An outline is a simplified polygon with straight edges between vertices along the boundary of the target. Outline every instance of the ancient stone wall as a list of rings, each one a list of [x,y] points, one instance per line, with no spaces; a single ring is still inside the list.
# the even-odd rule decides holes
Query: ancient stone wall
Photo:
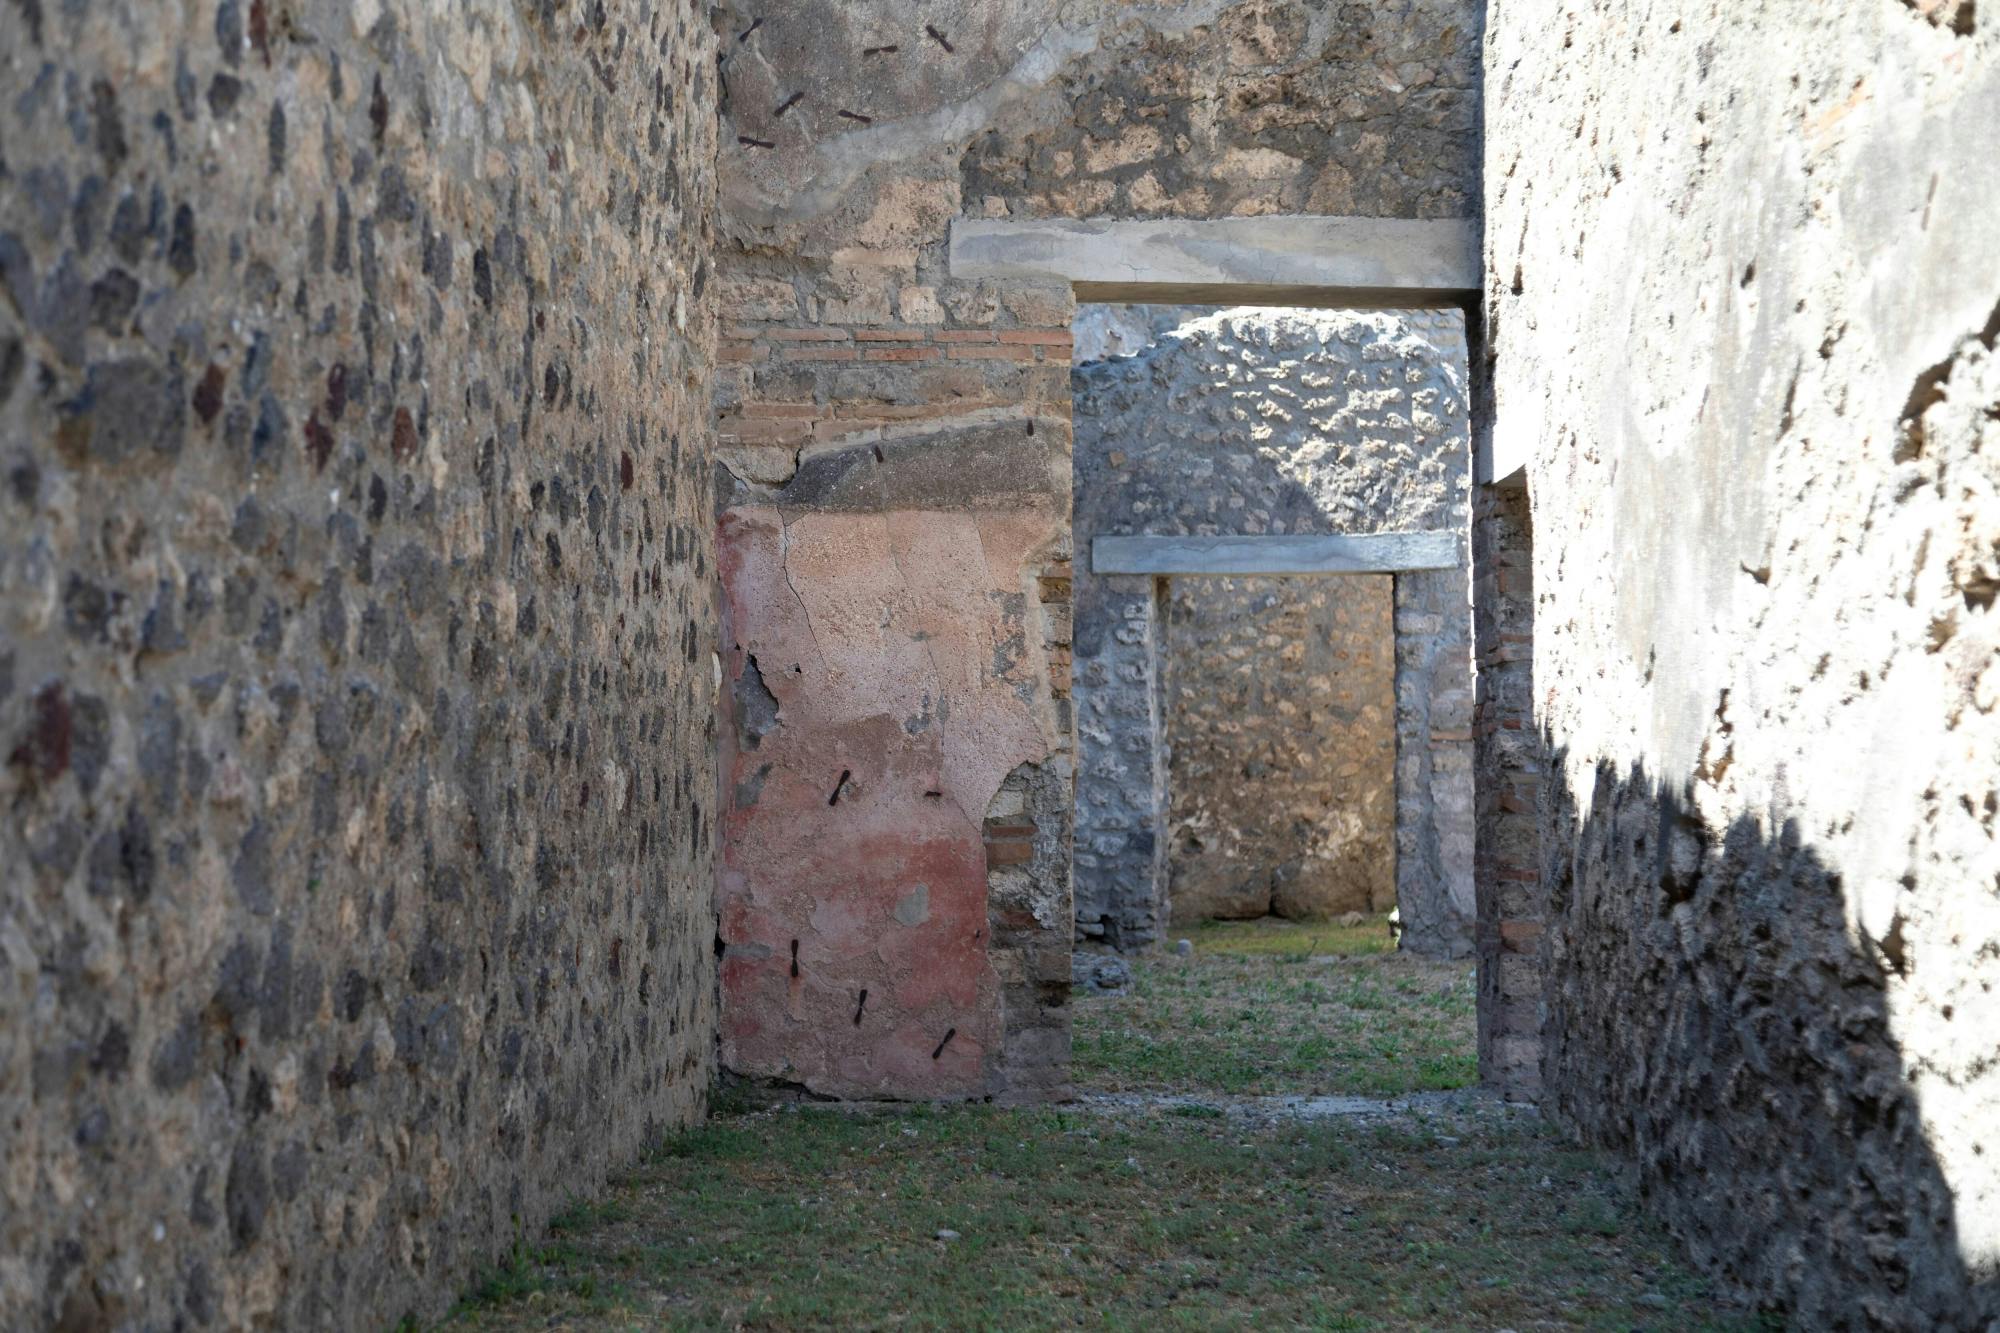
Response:
[[[1396,817],[1393,577],[1379,575],[1324,579],[1175,578],[1167,582],[1162,719],[1168,754],[1169,906],[1174,922],[1275,915],[1318,920],[1354,911],[1386,912],[1395,905]]]
[[[1541,883],[1537,816],[1544,765],[1534,721],[1532,535],[1529,495],[1517,478],[1508,485],[1480,487],[1475,493],[1473,531],[1475,682],[1476,815],[1474,837],[1477,951],[1479,960],[1478,1048],[1481,1082],[1512,1100],[1534,1101],[1541,1087],[1542,1029],[1541,943],[1546,905]]]
[[[1488,55],[1487,341],[1494,359],[1496,472],[1524,458],[1533,506],[1533,718],[1547,743],[1539,853],[1547,901],[1545,1107],[1587,1138],[1630,1153],[1649,1194],[1699,1259],[1808,1327],[1979,1328],[2000,1317],[2000,1061],[2000,608],[2000,256],[1991,201],[2000,197],[2000,6],[1921,2],[1843,7],[1788,0],[1750,6],[1597,6],[1515,0],[1495,5]]]
[[[1071,972],[1069,875],[1072,778],[1067,744],[1056,757],[1022,765],[1004,779],[986,813],[983,830],[987,869],[988,953],[1000,985],[1002,1036],[989,1083],[990,1095],[1002,1102],[1061,1100],[1073,1095],[1069,1069],[1070,1029],[1068,1001]]]
[[[1473,951],[1475,922],[1472,639],[1469,564],[1453,570],[1407,572],[1395,576],[1396,821],[1398,907],[1404,948],[1430,956],[1466,957]]]
[[[439,1314],[466,1276],[658,1133],[699,1116],[711,1072],[714,597],[707,386],[713,343],[714,41],[687,5],[289,0],[25,4],[0,9],[0,806],[0,1326],[378,1328],[411,1311]]]
[[[1478,49],[1484,5],[1466,0],[1391,0],[1366,6],[1340,0],[1200,0],[1145,7],[1115,1],[1065,7],[1061,21],[1050,25],[1045,6],[961,3],[977,42],[996,27],[1016,44],[991,48],[1013,59],[1000,88],[1013,104],[970,142],[962,161],[964,195],[984,217],[1207,217],[1295,214],[1452,218],[1474,214],[1479,150]],[[893,21],[869,31],[922,33],[921,19],[912,32]],[[872,72],[863,64],[853,78],[865,86]]]
[[[1350,533],[1468,529],[1471,486],[1462,317],[1455,312],[1370,313],[1238,309],[1188,322],[1142,354],[1076,367],[1074,659],[1078,778],[1075,887],[1079,935],[1133,948],[1155,938],[1164,921],[1166,764],[1161,670],[1164,626],[1151,577],[1086,574],[1090,542],[1103,535]],[[1405,944],[1425,952],[1463,954],[1471,948],[1470,632],[1465,570],[1461,569],[1395,577],[1396,897],[1411,928]]]

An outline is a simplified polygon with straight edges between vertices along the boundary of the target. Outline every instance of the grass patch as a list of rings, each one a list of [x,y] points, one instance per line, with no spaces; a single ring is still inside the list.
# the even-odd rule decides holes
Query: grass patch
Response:
[[[1388,928],[1387,914],[1369,917],[1359,925],[1345,926],[1335,921],[1292,921],[1274,917],[1237,921],[1209,921],[1172,932],[1173,937],[1191,939],[1198,957],[1217,953],[1238,956],[1288,956],[1302,958],[1332,955],[1351,957],[1394,953],[1397,949]]]
[[[1536,1120],[1486,1106],[1396,1122],[1328,1121],[1248,1127],[1235,1120],[1177,1113],[1121,1115],[965,1106],[868,1116],[813,1108],[734,1113],[671,1141],[585,1213],[569,1214],[560,1245],[532,1253],[481,1287],[454,1316],[452,1328],[498,1329],[563,1326],[715,1329],[1140,1327],[1744,1329],[1754,1327],[1671,1261],[1664,1242],[1590,1155],[1561,1148]]]
[[[1263,921],[1208,923],[1185,935],[1196,943],[1191,957],[1163,953],[1135,959],[1130,992],[1112,997],[1078,994],[1072,1011],[1077,1085],[1103,1091],[1216,1092],[1237,1095],[1350,1095],[1383,1097],[1472,1086],[1477,1081],[1474,982],[1471,962],[1434,963],[1392,951],[1383,919],[1361,926]]]
[[[1476,1098],[1388,1118],[1250,1119],[1198,1100],[1133,1111],[911,1106],[892,1114],[845,1112],[808,1104],[770,1108],[725,1090],[709,1123],[665,1141],[617,1185],[557,1217],[543,1248],[522,1248],[480,1282],[450,1321],[455,1328],[873,1329],[1165,1328],[1746,1330],[1761,1327],[1683,1269],[1598,1158],[1558,1141],[1537,1119]],[[1474,1081],[1471,965],[1435,965],[1394,954],[1374,921],[1364,928],[1239,922],[1196,930],[1194,956],[1138,959],[1130,995],[1076,999],[1078,1081],[1086,1087],[1187,1092],[1392,1094]]]
[[[607,1314],[619,1308],[625,1295],[619,1283],[607,1280],[585,1261],[585,1253],[561,1243],[532,1247],[517,1239],[505,1260],[482,1271],[454,1309],[453,1320],[461,1319],[481,1309],[558,1300],[579,1313]],[[559,1230],[552,1220],[551,1231]]]

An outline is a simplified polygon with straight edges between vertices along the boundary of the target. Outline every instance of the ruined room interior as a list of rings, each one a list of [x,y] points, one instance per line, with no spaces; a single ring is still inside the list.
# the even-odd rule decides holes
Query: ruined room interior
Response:
[[[1072,352],[1072,545],[1093,554],[1072,580],[1072,690],[1078,730],[1075,851],[1077,940],[1123,950],[1155,940],[1168,925],[1211,919],[1384,917],[1405,949],[1426,956],[1469,957],[1473,929],[1470,600],[1465,564],[1471,471],[1462,319],[1456,312],[1079,306]],[[1195,546],[1145,547],[1165,536],[1195,536]]]
[[[2000,1319],[2000,243],[2000,5],[1953,0],[1562,5],[1550,0],[689,0],[7,0],[0,32],[0,1328],[1276,1326],[1985,1329]]]

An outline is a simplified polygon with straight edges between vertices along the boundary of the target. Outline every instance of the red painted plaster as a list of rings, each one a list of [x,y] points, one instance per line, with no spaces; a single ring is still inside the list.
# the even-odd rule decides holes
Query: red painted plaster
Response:
[[[724,737],[724,845],[719,886],[723,1063],[740,1072],[796,1081],[826,1095],[925,1098],[981,1095],[1002,1036],[999,982],[988,960],[983,814],[1008,771],[1052,749],[1034,700],[1049,696],[1040,636],[1024,623],[1035,610],[1034,577],[1061,524],[1052,512],[779,513],[774,507],[744,507],[723,515],[719,542],[730,709],[751,657],[779,707],[777,724],[747,749],[732,722]]]

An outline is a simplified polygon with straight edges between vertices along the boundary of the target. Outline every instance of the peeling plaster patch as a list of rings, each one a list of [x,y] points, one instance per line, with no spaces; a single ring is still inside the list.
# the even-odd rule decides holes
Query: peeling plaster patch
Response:
[[[745,668],[738,677],[735,688],[736,719],[740,745],[744,751],[758,750],[764,736],[780,724],[780,705],[766,684],[755,655],[747,657]]]
[[[764,783],[771,771],[772,766],[767,763],[758,766],[748,777],[738,781],[733,788],[733,798],[738,809],[746,809],[755,805],[761,794]]]
[[[928,885],[918,884],[910,892],[897,902],[892,915],[899,924],[908,927],[914,927],[922,924],[930,917]]]

